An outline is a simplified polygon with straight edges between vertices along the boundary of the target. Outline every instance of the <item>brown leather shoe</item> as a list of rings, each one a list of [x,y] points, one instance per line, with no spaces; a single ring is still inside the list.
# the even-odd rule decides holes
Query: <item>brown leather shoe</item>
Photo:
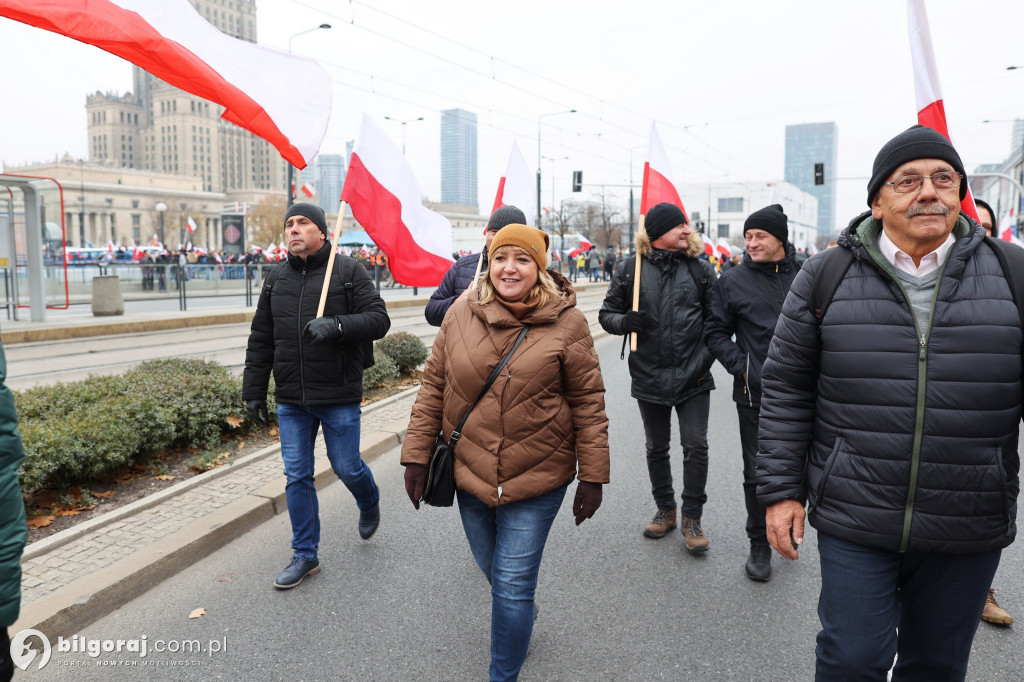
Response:
[[[700,520],[687,517],[683,517],[681,525],[681,530],[684,536],[687,549],[692,552],[696,553],[708,551],[709,546],[708,538],[703,530]]]
[[[987,622],[999,625],[1009,625],[1013,623],[1014,619],[1009,613],[999,606],[995,599],[994,593],[994,589],[990,587],[981,619]]]
[[[643,536],[656,539],[663,537],[671,530],[676,528],[676,508],[671,509],[658,509],[653,519],[643,528]]]

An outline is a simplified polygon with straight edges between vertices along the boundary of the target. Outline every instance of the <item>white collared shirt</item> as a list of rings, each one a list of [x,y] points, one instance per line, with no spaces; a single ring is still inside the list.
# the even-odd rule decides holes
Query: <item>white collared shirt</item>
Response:
[[[879,248],[886,259],[896,268],[915,277],[923,277],[938,269],[945,259],[948,252],[955,240],[951,232],[944,242],[934,250],[921,258],[920,265],[916,265],[910,256],[898,248],[885,232],[884,227],[878,239]]]

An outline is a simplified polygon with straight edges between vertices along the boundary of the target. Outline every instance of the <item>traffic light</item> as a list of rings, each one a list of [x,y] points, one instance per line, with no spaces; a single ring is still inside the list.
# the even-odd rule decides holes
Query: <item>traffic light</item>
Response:
[[[824,163],[814,163],[814,185],[822,185],[825,183],[824,170]]]
[[[572,180],[572,192],[580,192],[582,189],[582,171],[573,171]]]

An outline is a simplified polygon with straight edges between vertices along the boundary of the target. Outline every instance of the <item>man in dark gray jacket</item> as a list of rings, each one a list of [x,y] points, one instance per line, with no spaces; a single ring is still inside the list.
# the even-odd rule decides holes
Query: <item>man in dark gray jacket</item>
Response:
[[[647,462],[657,512],[642,532],[648,538],[662,538],[676,526],[676,503],[669,455],[672,411],[678,415],[683,452],[682,531],[688,551],[703,552],[710,546],[702,525],[702,511],[707,499],[708,453],[707,433],[711,390],[715,387],[709,370],[714,358],[701,342],[705,306],[715,282],[715,274],[710,264],[697,258],[704,248],[700,236],[691,229],[685,213],[674,204],[664,203],[651,207],[646,216],[645,229],[637,233],[637,255],[624,259],[617,267],[598,317],[601,325],[609,334],[637,333],[637,351],[629,355],[633,397],[637,399],[645,430]],[[632,311],[635,258],[642,258],[639,311]]]
[[[804,514],[817,531],[822,580],[818,611],[822,627],[817,639],[817,679],[884,679],[898,653],[892,679],[962,680],[985,599],[1002,550],[1014,540],[1019,461],[1017,446],[1022,397],[1021,322],[996,244],[985,241],[984,230],[959,210],[968,183],[960,157],[945,137],[928,128],[914,126],[886,143],[876,157],[867,190],[870,211],[853,220],[834,248],[809,259],[797,277],[783,307],[763,370],[757,474],[759,499],[767,508],[767,539],[785,558],[796,559],[804,537]],[[829,302],[812,295],[814,279],[831,268],[849,264]]]
[[[711,298],[710,313],[704,327],[704,343],[716,358],[734,378],[733,398],[737,406],[743,465],[743,488],[747,515],[746,530],[751,547],[745,566],[746,575],[754,581],[768,581],[771,574],[771,551],[765,531],[765,509],[757,500],[755,470],[757,447],[758,416],[760,411],[762,366],[785,298],[798,270],[795,251],[788,241],[788,220],[780,204],[773,204],[752,213],[744,223],[745,252],[740,265],[723,271],[716,284]]]

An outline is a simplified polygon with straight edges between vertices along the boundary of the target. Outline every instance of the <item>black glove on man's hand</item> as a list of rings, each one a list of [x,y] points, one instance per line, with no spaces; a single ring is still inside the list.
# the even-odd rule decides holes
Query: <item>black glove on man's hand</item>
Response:
[[[424,492],[427,475],[427,467],[421,464],[411,463],[406,465],[404,477],[406,490],[409,497],[413,504],[414,508],[418,510]]]
[[[646,330],[647,320],[645,311],[630,311],[625,314],[623,324],[624,331],[629,332],[638,332]]]
[[[575,517],[575,522],[578,527],[585,520],[591,518],[600,506],[602,501],[603,493],[602,484],[582,481],[578,481],[573,507],[573,513]]]
[[[269,414],[266,400],[250,400],[246,402],[246,410],[251,420],[260,425],[267,425],[269,418]]]
[[[329,341],[338,342],[342,336],[342,330],[340,321],[337,316],[323,316],[312,320],[306,325],[303,331],[303,336],[311,339],[312,343],[316,345]]]

